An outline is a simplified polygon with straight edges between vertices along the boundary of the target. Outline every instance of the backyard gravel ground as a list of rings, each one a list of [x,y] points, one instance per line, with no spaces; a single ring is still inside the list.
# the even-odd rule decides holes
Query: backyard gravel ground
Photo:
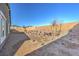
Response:
[[[41,48],[32,52],[32,53],[25,55],[28,56],[79,56],[79,24],[77,24],[73,29],[69,31],[68,35],[65,36],[61,38],[56,41],[44,46]]]

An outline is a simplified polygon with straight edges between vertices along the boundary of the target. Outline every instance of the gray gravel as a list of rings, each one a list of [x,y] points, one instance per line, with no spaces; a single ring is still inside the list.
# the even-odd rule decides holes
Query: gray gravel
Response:
[[[32,52],[33,53],[31,53],[26,56],[79,56],[79,24],[77,24],[73,29],[69,31],[68,35],[65,36],[61,38],[56,41],[49,44],[37,50]]]

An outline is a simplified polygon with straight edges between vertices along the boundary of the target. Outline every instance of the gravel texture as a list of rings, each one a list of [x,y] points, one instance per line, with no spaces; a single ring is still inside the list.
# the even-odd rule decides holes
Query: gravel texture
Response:
[[[79,24],[76,25],[76,27],[75,25],[73,29],[69,31],[68,35],[65,36],[61,38],[56,41],[49,44],[45,46],[44,46],[41,48],[32,52],[33,53],[31,53],[26,56],[79,56]]]

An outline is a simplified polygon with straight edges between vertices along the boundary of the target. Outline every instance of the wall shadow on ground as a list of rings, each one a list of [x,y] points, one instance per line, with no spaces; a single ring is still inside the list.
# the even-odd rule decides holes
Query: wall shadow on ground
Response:
[[[7,38],[3,47],[0,52],[0,55],[3,56],[11,56],[15,54],[16,52],[21,46],[24,42],[25,41],[29,40],[30,39],[24,32],[20,32],[16,30],[11,30],[11,32]]]

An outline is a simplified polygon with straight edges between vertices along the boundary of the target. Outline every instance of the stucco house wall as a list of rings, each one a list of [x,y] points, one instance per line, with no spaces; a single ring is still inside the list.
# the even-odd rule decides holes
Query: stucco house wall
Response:
[[[0,30],[1,31],[0,34],[1,36],[0,36],[0,50],[4,44],[4,42],[5,42],[6,38],[7,38],[10,32],[10,25],[11,25],[11,16],[10,16],[10,8],[9,8],[9,4],[6,3],[0,3],[0,15],[1,17],[0,18],[1,22],[0,22]],[[4,38],[2,37],[2,34],[4,34]],[[4,32],[4,33],[3,32]]]

